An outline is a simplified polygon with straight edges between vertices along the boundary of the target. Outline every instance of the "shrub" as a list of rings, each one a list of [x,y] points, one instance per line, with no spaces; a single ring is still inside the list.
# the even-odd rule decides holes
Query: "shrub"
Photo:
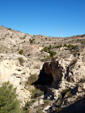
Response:
[[[77,49],[78,46],[76,45],[72,45],[70,44],[66,47],[68,47],[68,49],[72,50],[73,49]]]
[[[61,48],[63,46],[61,45],[57,45],[59,46],[55,46],[55,48]]]
[[[31,90],[32,95],[31,98],[36,98],[44,94],[44,92],[39,89],[35,89]]]
[[[85,41],[80,42],[83,44],[85,44]]]
[[[21,54],[22,56],[23,52],[23,51],[22,48],[19,52],[19,54]]]
[[[48,47],[44,47],[41,51],[48,52]]]
[[[57,54],[55,53],[57,52],[49,50],[53,48],[50,44],[49,47],[44,47],[41,51],[42,53],[42,51],[47,52],[51,55],[49,56],[52,57]]]
[[[34,39],[29,39],[31,45],[33,43],[35,39],[33,38]]]
[[[0,86],[0,113],[22,113],[20,112],[24,113],[23,112],[20,107],[20,103],[18,99],[17,100],[16,89],[12,87],[14,86],[12,85],[8,82],[5,83],[3,83],[1,88]]]
[[[49,45],[48,49],[52,49],[53,48],[52,45]]]
[[[31,75],[29,78],[28,76],[28,81],[25,83],[28,85],[30,85],[36,81],[37,81],[38,77],[37,74],[35,74]]]
[[[56,52],[54,51],[49,51],[50,57],[54,57],[52,56],[56,55]]]
[[[47,57],[47,59],[50,59],[51,58],[49,54]]]
[[[40,58],[41,62],[45,62],[47,60],[45,59],[41,59]]]
[[[25,62],[23,58],[21,57],[18,58],[20,65],[23,65],[24,61]]]
[[[8,28],[8,30],[11,30],[11,28]]]
[[[67,44],[64,44],[63,47],[67,47]]]

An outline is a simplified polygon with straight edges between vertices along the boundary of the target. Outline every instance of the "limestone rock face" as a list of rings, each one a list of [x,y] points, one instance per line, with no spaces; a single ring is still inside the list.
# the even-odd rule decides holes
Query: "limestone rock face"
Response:
[[[1,84],[8,81],[12,84],[13,84],[14,87],[17,88],[16,92],[18,95],[18,97],[21,101],[22,102],[21,105],[24,106],[27,101],[30,100],[31,93],[30,92],[25,86],[29,76],[33,74],[37,74],[40,69],[36,69],[41,67],[39,65],[38,63],[36,66],[36,62],[33,62],[33,63],[24,57],[23,57],[20,55],[14,55],[16,56],[9,55],[9,57],[6,56],[8,55],[3,55],[3,56],[0,60],[0,85],[3,85]],[[19,59],[23,59],[24,61],[24,62],[22,66],[20,62],[21,60]],[[35,70],[34,68],[35,66]],[[37,66],[39,67],[36,67]]]
[[[28,90],[24,89],[24,84],[23,84],[26,80],[27,76],[29,76],[29,69],[28,67],[26,72],[25,73],[27,74],[24,74],[25,68],[20,65],[18,60],[16,59],[2,59],[0,62],[0,84],[1,84],[8,81],[12,84],[13,84],[14,87],[17,87],[17,90],[16,91],[19,96],[18,98],[21,100],[22,100],[22,103],[24,106],[26,99],[27,101],[30,95],[30,92]]]

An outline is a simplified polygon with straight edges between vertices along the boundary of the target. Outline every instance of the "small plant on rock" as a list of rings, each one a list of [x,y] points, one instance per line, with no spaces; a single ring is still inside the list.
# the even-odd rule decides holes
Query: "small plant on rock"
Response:
[[[43,95],[45,93],[39,89],[34,88],[36,89],[31,90],[32,96],[31,95],[32,100],[34,98],[36,98]]]
[[[22,56],[23,52],[23,51],[22,48],[19,52],[19,54],[21,54]]]
[[[23,58],[21,57],[18,58],[20,65],[23,65],[24,61],[25,62]]]

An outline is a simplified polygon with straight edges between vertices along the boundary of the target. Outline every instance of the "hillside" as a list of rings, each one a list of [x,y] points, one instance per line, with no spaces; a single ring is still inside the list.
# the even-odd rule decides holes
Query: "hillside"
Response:
[[[79,106],[81,110],[82,108],[82,113],[84,113],[85,111],[85,35],[78,35],[70,37],[63,38],[59,37],[50,37],[42,35],[32,35],[23,33],[19,31],[13,30],[13,29],[0,26],[0,85],[5,82],[10,81],[11,85],[12,83],[14,87],[17,87],[17,91],[18,97],[21,101],[21,106],[26,107],[24,108],[30,112],[28,113],[67,113],[65,112],[72,113],[81,113],[80,109],[79,111]],[[73,110],[71,109],[75,107],[75,105],[77,110]],[[78,108],[77,106],[78,103]]]

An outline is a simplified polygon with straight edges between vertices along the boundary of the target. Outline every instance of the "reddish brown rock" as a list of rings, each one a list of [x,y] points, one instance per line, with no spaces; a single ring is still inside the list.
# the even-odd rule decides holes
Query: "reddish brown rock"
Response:
[[[61,80],[62,76],[62,68],[59,64],[58,61],[54,61],[50,62],[45,62],[41,71],[39,75],[39,78],[37,82],[35,82],[41,85],[52,85],[53,87],[57,87],[60,80]]]

